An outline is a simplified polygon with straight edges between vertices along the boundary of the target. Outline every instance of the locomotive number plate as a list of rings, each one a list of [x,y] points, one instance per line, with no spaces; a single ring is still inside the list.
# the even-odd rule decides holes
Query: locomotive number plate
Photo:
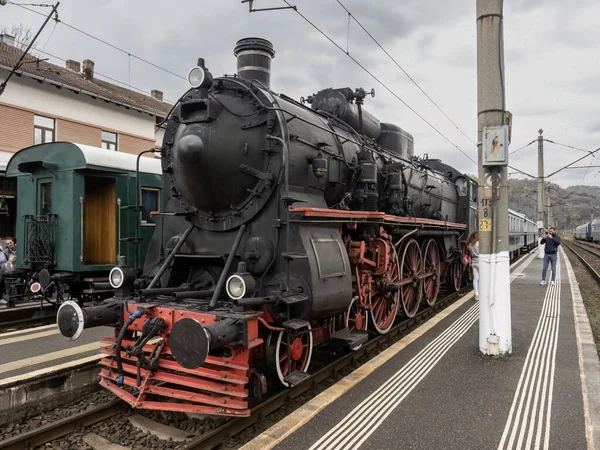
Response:
[[[490,219],[480,219],[479,222],[479,231],[491,231],[492,227],[492,224]]]

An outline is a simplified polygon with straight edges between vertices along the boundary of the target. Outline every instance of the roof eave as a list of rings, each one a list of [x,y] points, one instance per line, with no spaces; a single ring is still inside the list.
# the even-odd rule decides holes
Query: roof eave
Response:
[[[90,96],[90,97],[100,99],[107,102],[153,116],[163,118],[167,116],[159,114],[154,110],[145,110],[137,107],[113,100],[98,94],[63,83],[45,77],[41,77],[18,69],[15,74],[28,77],[46,83]],[[11,71],[13,68],[0,64],[0,69],[3,69]]]

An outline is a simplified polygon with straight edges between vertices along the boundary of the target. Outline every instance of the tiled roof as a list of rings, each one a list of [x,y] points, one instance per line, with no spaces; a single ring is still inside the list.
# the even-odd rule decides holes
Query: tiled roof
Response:
[[[140,93],[96,78],[89,80],[84,79],[82,75],[63,67],[43,61],[37,63],[35,57],[27,55],[24,63],[15,74],[24,74],[51,84],[60,85],[67,89],[77,90],[96,98],[139,110],[164,118],[173,105]],[[0,67],[12,69],[18,61],[23,53],[19,48],[0,42]]]

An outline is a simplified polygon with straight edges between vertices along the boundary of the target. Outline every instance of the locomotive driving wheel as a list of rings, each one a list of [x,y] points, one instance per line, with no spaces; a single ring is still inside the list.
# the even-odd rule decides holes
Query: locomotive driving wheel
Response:
[[[365,309],[361,308],[359,304],[358,297],[354,297],[351,301],[345,316],[345,324],[347,328],[351,331],[359,330],[360,331],[366,331],[368,327],[369,319],[369,315],[367,314]]]
[[[399,305],[399,298],[400,296],[398,292],[388,292],[388,286],[393,283],[397,282],[400,278],[399,265],[397,253],[393,245],[388,244],[389,252],[386,271],[382,275],[378,277],[377,282],[370,293],[370,314],[373,326],[379,334],[386,334],[391,329],[398,311]]]
[[[460,290],[462,284],[463,272],[462,266],[460,262],[454,261],[450,266],[449,281],[450,287],[456,292]]]
[[[286,376],[297,371],[307,372],[310,364],[312,355],[313,338],[310,324],[308,330],[304,330],[299,334],[295,336],[290,336],[290,345],[288,346],[286,331],[274,331],[270,332],[267,340],[266,351],[266,371],[272,381],[277,382],[285,387],[289,387],[289,383],[284,380]]]
[[[439,250],[435,239],[428,239],[423,255],[423,260],[425,277],[424,278],[424,292],[425,298],[429,306],[433,306],[436,302],[440,287],[441,281],[440,272],[441,274],[440,263]]]
[[[423,287],[423,283],[419,276],[422,270],[422,261],[420,247],[416,240],[412,239],[405,245],[400,266],[400,280],[411,279],[411,282],[402,286],[401,291],[402,304],[404,312],[407,317],[411,318],[415,316],[419,308]]]

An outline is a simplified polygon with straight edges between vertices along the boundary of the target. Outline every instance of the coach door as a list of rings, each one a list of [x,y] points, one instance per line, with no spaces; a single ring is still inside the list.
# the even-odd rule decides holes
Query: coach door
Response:
[[[85,176],[84,216],[84,252],[83,259],[85,265],[107,265],[116,263],[116,190],[114,178],[91,176]]]

